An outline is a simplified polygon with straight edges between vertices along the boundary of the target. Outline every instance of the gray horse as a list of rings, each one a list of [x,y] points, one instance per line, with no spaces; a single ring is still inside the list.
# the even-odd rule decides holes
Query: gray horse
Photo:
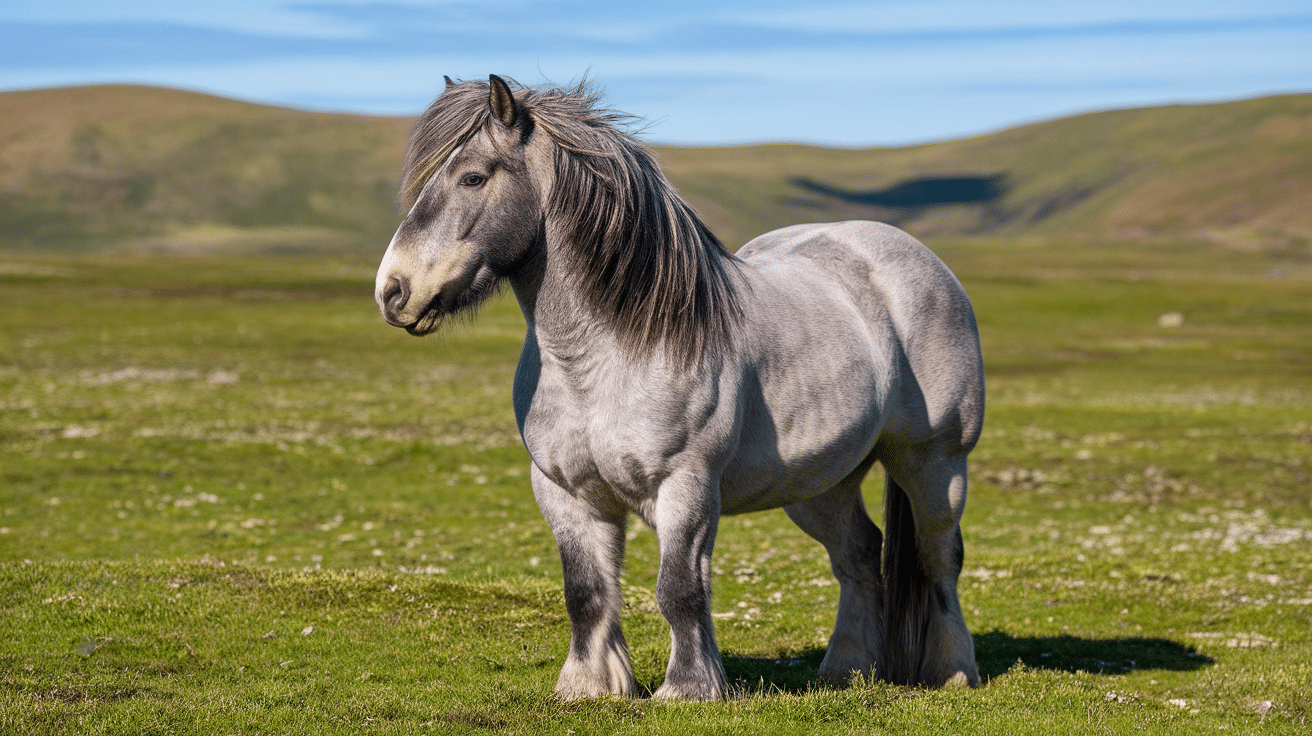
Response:
[[[727,686],[711,615],[711,555],[720,515],[782,507],[796,524],[824,545],[841,588],[836,623],[819,674],[841,680],[856,672],[908,685],[978,685],[973,643],[956,596],[963,549],[959,524],[967,493],[967,455],[980,436],[984,406],[983,371],[976,323],[966,293],[944,264],[919,242],[891,226],[870,222],[800,225],[769,232],[730,255],[667,181],[647,148],[615,125],[626,117],[603,109],[587,87],[527,89],[492,75],[489,82],[452,82],[418,121],[406,157],[401,197],[407,213],[376,274],[376,300],[387,322],[421,336],[436,330],[445,316],[473,308],[508,281],[528,323],[514,382],[513,405],[531,463],[533,493],[559,544],[572,637],[555,693],[568,699],[638,692],[619,614],[626,516],[634,512],[656,532],[661,552],[656,598],[673,636],[668,670],[656,698],[719,699]],[[876,460],[885,469],[885,538],[869,518],[859,488]]]

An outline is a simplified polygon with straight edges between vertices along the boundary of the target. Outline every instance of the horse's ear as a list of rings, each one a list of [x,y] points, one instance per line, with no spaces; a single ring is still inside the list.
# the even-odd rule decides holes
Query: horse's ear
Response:
[[[456,84],[449,75],[444,75],[445,87],[448,89]]]
[[[513,127],[519,116],[519,109],[512,92],[506,82],[496,75],[489,75],[490,92],[489,101],[493,113],[507,129]]]

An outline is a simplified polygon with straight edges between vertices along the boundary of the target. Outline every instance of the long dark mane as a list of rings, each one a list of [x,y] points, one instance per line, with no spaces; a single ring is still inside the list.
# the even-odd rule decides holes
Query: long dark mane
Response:
[[[660,344],[679,362],[697,362],[706,354],[727,348],[741,312],[733,275],[738,263],[663,175],[650,148],[620,127],[633,120],[628,116],[599,106],[600,96],[583,83],[573,87],[525,88],[510,81],[516,101],[532,125],[548,135],[555,144],[555,185],[546,204],[548,221],[561,236],[577,290],[611,328],[629,354],[646,354]],[[405,163],[400,198],[407,209],[414,204],[428,178],[466,141],[496,122],[488,105],[489,83],[463,82],[450,84],[416,124]]]

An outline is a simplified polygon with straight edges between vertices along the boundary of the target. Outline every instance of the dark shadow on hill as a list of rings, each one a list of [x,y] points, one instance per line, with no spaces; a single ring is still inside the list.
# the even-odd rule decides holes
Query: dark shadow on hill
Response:
[[[973,635],[981,680],[986,681],[1006,673],[1019,661],[1029,668],[1056,671],[1117,675],[1139,670],[1193,671],[1214,664],[1215,660],[1198,652],[1193,648],[1170,640],[1153,638],[1087,639],[1071,636],[1039,637],[1015,637],[999,631]],[[781,659],[723,654],[724,667],[731,686],[753,690],[760,688],[768,692],[801,693],[813,688],[835,686],[829,681],[819,677],[818,669],[826,651],[821,648],[812,648]],[[649,694],[660,685],[660,679],[642,685]]]
[[[908,179],[883,189],[868,191],[854,191],[828,185],[803,177],[792,178],[791,183],[805,190],[851,204],[916,212],[939,206],[965,204],[988,204],[998,201],[1006,192],[1005,174],[988,176],[928,177]]]
[[[1087,639],[1071,636],[1039,637],[1015,637],[999,631],[974,635],[977,662],[982,678],[986,680],[1005,673],[1018,661],[1031,668],[1071,672],[1079,671],[1102,674],[1123,674],[1133,671],[1154,669],[1180,671],[1192,671],[1212,664],[1216,661],[1192,648],[1170,640],[1153,638]]]

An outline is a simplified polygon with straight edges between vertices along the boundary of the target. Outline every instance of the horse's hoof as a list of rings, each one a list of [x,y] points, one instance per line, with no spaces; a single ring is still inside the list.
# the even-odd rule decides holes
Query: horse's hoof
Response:
[[[720,687],[672,686],[669,682],[661,685],[652,696],[652,700],[659,701],[717,701],[726,699],[725,689]]]
[[[612,690],[600,688],[558,688],[553,692],[556,699],[563,701],[575,701],[608,698],[630,698],[635,697],[636,693],[628,690]]]
[[[620,645],[586,661],[571,655],[566,661],[559,674],[554,691],[558,699],[568,701],[601,698],[609,696],[633,697],[638,693],[627,651],[621,639]]]
[[[962,671],[958,671],[947,679],[941,686],[946,689],[962,689],[976,686],[978,682],[972,682],[968,675]]]

